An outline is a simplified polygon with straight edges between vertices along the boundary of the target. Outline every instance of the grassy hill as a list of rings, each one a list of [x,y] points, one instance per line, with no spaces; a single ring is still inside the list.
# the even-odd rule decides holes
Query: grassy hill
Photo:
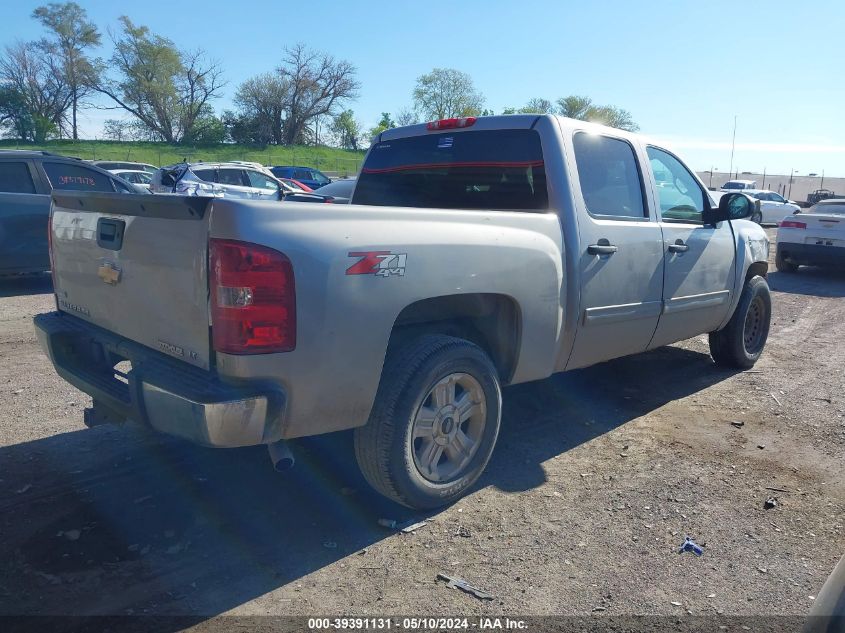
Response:
[[[161,143],[96,141],[81,140],[77,141],[50,141],[40,145],[28,144],[12,141],[0,141],[0,149],[20,149],[43,150],[88,160],[121,160],[142,162],[160,166],[176,163],[185,158],[189,161],[217,161],[240,160],[259,162],[265,165],[304,165],[343,175],[354,175],[360,167],[365,152],[357,152],[321,146],[273,146],[261,147],[229,144],[205,147],[191,147]]]

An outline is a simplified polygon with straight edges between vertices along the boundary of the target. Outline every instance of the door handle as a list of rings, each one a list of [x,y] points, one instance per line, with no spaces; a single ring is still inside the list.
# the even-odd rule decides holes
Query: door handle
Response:
[[[688,251],[689,246],[682,241],[684,240],[679,239],[674,242],[676,243],[668,245],[668,252],[679,253]]]
[[[617,246],[609,244],[607,240],[603,239],[596,244],[589,245],[587,249],[589,254],[598,255],[610,255],[618,251],[618,247]]]

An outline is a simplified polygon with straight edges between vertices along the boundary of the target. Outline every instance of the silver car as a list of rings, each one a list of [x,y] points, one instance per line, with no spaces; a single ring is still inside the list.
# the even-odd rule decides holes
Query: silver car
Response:
[[[159,169],[153,175],[149,190],[153,193],[173,193],[185,195],[237,198],[263,200],[281,200],[284,196],[285,191],[280,182],[268,171],[263,168],[239,163],[180,163]]]

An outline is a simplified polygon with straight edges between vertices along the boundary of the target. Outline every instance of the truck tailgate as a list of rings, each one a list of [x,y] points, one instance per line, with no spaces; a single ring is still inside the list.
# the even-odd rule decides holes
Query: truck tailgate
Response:
[[[123,194],[79,192],[53,193],[50,232],[55,288],[59,309],[86,320],[119,335],[206,369],[210,363],[207,261],[208,228],[211,199],[168,195],[130,196]]]

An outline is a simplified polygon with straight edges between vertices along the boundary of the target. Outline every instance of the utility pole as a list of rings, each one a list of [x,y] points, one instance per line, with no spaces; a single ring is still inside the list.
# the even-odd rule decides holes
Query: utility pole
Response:
[[[791,189],[793,178],[794,168],[791,170],[789,182],[789,192],[786,196],[788,200],[791,196]]]
[[[736,130],[737,122],[737,115],[735,115],[734,120],[734,124],[732,142],[731,155],[730,162],[729,175],[733,170],[733,165],[735,145]]]
[[[766,167],[764,167],[763,176],[763,180],[762,189],[765,189],[766,177]]]
[[[819,189],[823,189],[824,177],[824,170],[823,168],[822,173],[820,185]]]

